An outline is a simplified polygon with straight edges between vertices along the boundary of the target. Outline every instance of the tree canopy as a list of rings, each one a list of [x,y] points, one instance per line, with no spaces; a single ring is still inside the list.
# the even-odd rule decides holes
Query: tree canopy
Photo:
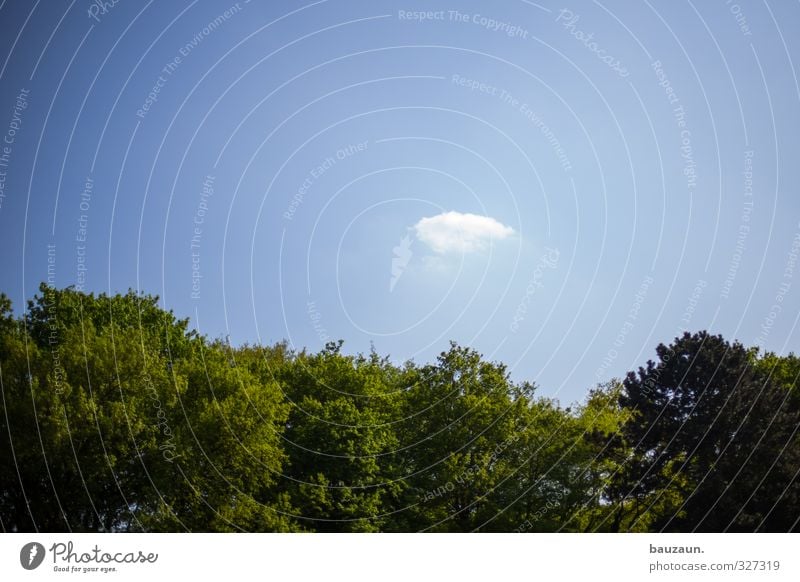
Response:
[[[289,348],[288,344],[234,346],[198,335],[186,321],[159,307],[157,297],[136,294],[96,295],[42,285],[23,313],[14,317],[10,300],[0,294],[0,531],[257,531],[384,532],[723,531],[797,531],[800,514],[800,396],[797,389],[800,359],[755,350],[706,332],[688,333],[656,348],[656,358],[620,380],[589,388],[585,401],[567,407],[538,395],[534,383],[512,381],[504,364],[487,361],[475,350],[453,343],[433,362],[396,364],[376,353],[349,355],[334,341],[317,353]]]

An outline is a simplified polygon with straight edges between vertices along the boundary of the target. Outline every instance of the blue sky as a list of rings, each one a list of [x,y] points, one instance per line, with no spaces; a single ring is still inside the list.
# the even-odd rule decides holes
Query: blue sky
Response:
[[[536,380],[543,394],[576,401],[592,386],[644,363],[658,344],[686,330],[706,329],[784,354],[798,346],[800,200],[797,195],[800,98],[796,70],[800,5],[774,2],[496,2],[221,2],[163,3],[7,2],[1,5],[0,123],[5,157],[0,160],[0,242],[4,251],[0,286],[19,306],[47,276],[48,256],[54,256],[55,282],[97,292],[138,289],[161,296],[163,303],[213,337],[229,335],[233,343],[288,341],[317,350],[328,340],[343,338],[348,351],[376,350],[397,360],[428,361],[455,339],[509,365],[514,378]]]

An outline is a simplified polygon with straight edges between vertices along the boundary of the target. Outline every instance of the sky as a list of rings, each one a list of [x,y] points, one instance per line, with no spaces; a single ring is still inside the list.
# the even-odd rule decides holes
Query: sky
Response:
[[[596,384],[618,377],[654,358],[655,346],[687,331],[706,330],[778,353],[797,351],[800,310],[800,163],[800,89],[794,62],[800,62],[800,4],[783,2],[683,1],[533,3],[526,0],[438,2],[365,1],[172,3],[4,0],[0,7],[0,244],[0,287],[19,309],[43,281],[99,294],[135,290],[160,296],[161,304],[213,339],[228,337],[233,344],[282,341],[314,350],[341,338],[348,354],[374,349],[396,361],[430,362],[453,340],[507,365],[513,379],[535,381],[541,394],[573,403]]]

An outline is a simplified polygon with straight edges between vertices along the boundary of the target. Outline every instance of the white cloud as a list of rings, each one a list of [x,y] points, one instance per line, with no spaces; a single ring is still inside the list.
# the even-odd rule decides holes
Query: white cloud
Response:
[[[422,218],[414,226],[417,238],[428,245],[435,253],[442,254],[453,252],[467,253],[484,249],[490,241],[508,238],[514,234],[514,230],[492,218],[473,214],[450,211],[431,217]]]

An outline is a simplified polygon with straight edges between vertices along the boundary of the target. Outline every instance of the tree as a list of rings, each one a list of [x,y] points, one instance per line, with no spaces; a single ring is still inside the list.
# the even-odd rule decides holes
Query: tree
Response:
[[[238,366],[234,357],[223,342],[208,343],[197,341],[192,356],[172,366],[175,395],[162,422],[158,447],[168,464],[158,463],[161,468],[158,503],[143,509],[145,529],[167,531],[186,529],[193,531],[291,531],[299,528],[292,517],[293,509],[287,497],[278,494],[276,487],[281,478],[286,457],[281,446],[282,433],[288,410],[276,380],[262,381],[245,366]]]
[[[132,294],[96,297],[69,290],[56,290],[43,286],[28,308],[20,328],[4,325],[0,369],[4,409],[0,421],[0,467],[3,477],[0,513],[3,528],[10,531],[220,530],[241,529],[275,530],[292,529],[291,520],[285,517],[287,501],[269,491],[280,472],[283,459],[279,441],[287,410],[276,383],[261,384],[246,371],[231,369],[221,344],[210,344],[186,328],[188,324],[157,308],[157,298]]]
[[[764,371],[766,363],[759,363],[756,350],[748,350],[738,342],[730,343],[720,337],[701,332],[693,335],[686,333],[668,346],[658,345],[659,363],[650,362],[636,374],[628,373],[619,402],[632,412],[632,420],[625,424],[624,436],[634,451],[615,482],[616,526],[622,525],[626,511],[631,528],[644,519],[650,529],[674,531],[754,531],[766,504],[776,503],[779,496],[761,483],[768,469],[758,458],[781,458],[784,469],[798,468],[795,455],[781,455],[782,446],[796,444],[790,435],[797,425],[795,400]]]
[[[791,354],[785,357],[767,353],[752,362],[758,382],[745,385],[742,392],[732,405],[733,411],[729,419],[733,438],[714,469],[722,474],[725,480],[725,486],[704,517],[702,526],[715,531],[762,531],[779,532],[798,531],[798,508],[800,504],[800,395],[796,387],[800,374],[800,359]]]
[[[3,412],[0,429],[4,443],[0,457],[4,475],[17,477],[4,484],[3,524],[8,530],[83,531],[106,531],[124,529],[137,522],[136,509],[147,504],[152,491],[146,461],[159,452],[154,446],[159,427],[149,393],[151,389],[166,402],[167,367],[162,354],[151,343],[141,341],[140,333],[130,319],[102,317],[102,304],[114,311],[114,299],[88,297],[70,290],[58,291],[42,285],[39,295],[31,303],[17,335],[5,334],[2,365]],[[141,381],[141,373],[149,364],[161,368],[147,387]]]
[[[436,363],[408,370],[408,386],[405,399],[405,421],[400,429],[404,443],[409,487],[405,499],[409,529],[437,531],[471,531],[484,525],[495,516],[508,500],[511,483],[508,479],[515,468],[512,450],[520,437],[528,400],[525,395],[512,396],[512,387],[504,366],[484,361],[474,350],[451,344],[450,349],[440,355]],[[503,526],[495,523],[492,528]]]
[[[317,354],[300,353],[279,371],[280,383],[291,409],[287,423],[284,444],[288,459],[282,488],[291,498],[305,527],[319,531],[379,531],[389,523],[392,502],[403,488],[397,451],[399,445],[395,431],[401,389],[390,364],[376,355],[355,357],[342,355],[341,342],[328,344],[325,350]]]

